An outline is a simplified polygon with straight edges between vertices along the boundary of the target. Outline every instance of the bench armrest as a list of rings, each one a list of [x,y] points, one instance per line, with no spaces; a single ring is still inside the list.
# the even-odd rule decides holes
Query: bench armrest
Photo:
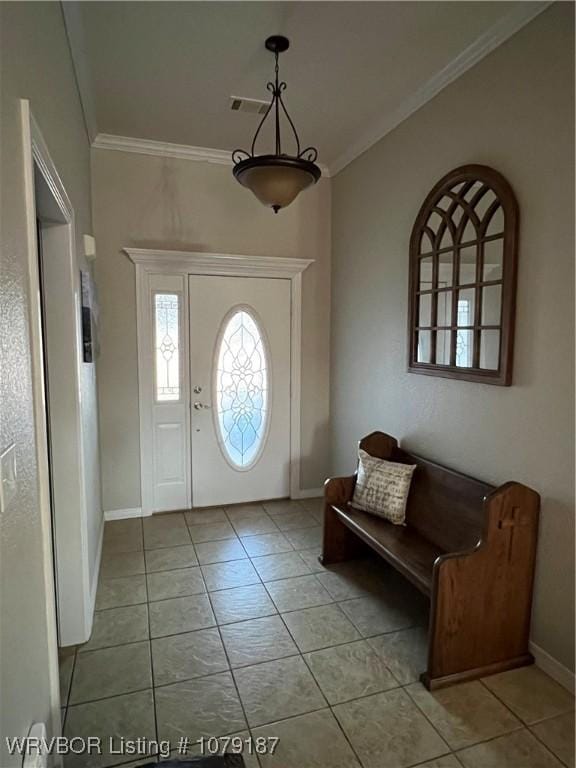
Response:
[[[356,482],[356,474],[348,477],[340,477],[327,479],[324,486],[324,493],[325,503],[329,505],[334,504],[345,504],[352,500],[353,495]]]
[[[468,550],[441,554],[434,562],[430,634],[430,648],[427,685],[446,685],[464,670],[481,670],[475,676],[529,663],[531,659],[528,647],[540,497],[535,491],[518,483],[510,482],[495,489],[485,498],[486,528],[479,542]]]

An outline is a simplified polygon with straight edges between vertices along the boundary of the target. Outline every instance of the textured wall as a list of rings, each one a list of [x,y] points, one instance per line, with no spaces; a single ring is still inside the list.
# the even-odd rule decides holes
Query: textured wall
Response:
[[[6,755],[4,735],[25,736],[33,720],[51,722],[48,668],[50,654],[46,611],[42,535],[38,506],[30,360],[23,148],[21,143],[19,98],[27,97],[76,212],[78,234],[91,231],[89,150],[59,3],[1,3],[1,157],[0,342],[0,448],[16,442],[19,479],[18,494],[0,519],[0,628],[1,662],[0,765],[4,768],[22,764],[20,759]],[[87,434],[85,449],[89,458],[91,529],[98,528],[101,515],[98,494],[98,458],[96,447],[95,377],[93,371],[85,371],[82,382],[84,423]],[[96,541],[92,541],[91,561],[94,566]]]
[[[101,150],[92,150],[94,224],[98,248],[96,275],[100,299],[102,356],[99,362],[99,390],[103,505],[106,510],[140,507],[140,470],[135,285],[134,267],[121,248],[130,246],[315,259],[315,263],[303,275],[302,463],[302,488],[320,488],[328,472],[330,241],[330,181],[323,179],[314,188],[303,193],[293,205],[275,216],[234,180],[229,166]]]
[[[574,388],[574,295],[574,93],[573,8],[571,3],[557,3],[435,98],[333,179],[333,297],[332,394],[334,469],[345,473],[353,468],[356,439],[377,427],[399,437],[411,448],[455,468],[496,484],[513,478],[537,488],[543,498],[532,634],[533,640],[569,668],[573,668],[574,566]],[[491,165],[506,176],[518,196],[521,217],[515,369],[513,387],[507,388],[407,374],[407,339],[408,246],[411,228],[422,201],[435,182],[450,169],[469,162]]]

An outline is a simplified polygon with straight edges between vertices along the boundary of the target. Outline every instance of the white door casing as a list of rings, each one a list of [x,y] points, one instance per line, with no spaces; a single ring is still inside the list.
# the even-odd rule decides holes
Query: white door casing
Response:
[[[50,710],[45,716],[50,736],[59,737],[62,732],[58,653],[58,639],[64,646],[87,642],[91,634],[97,579],[90,580],[82,437],[80,373],[81,362],[80,291],[75,239],[75,212],[27,99],[19,99],[26,220],[25,232],[28,276],[30,351],[31,366],[39,524],[41,529],[41,562],[44,592],[44,616],[37,616],[36,631],[41,631],[44,625],[47,645],[47,670]],[[69,423],[71,448],[76,452],[76,461],[68,471],[77,494],[72,506],[55,510],[57,536],[72,531],[76,537],[74,547],[67,541],[60,548],[60,565],[66,568],[58,582],[59,596],[58,609],[65,604],[67,613],[57,616],[56,604],[48,441],[40,294],[40,281],[37,240],[36,171],[40,173],[65,224],[58,227],[62,260],[66,270],[65,285],[61,286],[69,315],[64,345],[68,352],[66,373],[75,388],[72,403],[73,416]],[[54,755],[52,763],[55,768],[62,765],[61,757]],[[58,638],[57,623],[61,632]]]
[[[213,276],[191,276],[189,280],[190,326],[190,383],[193,391],[191,415],[192,471],[192,501],[195,508],[286,497],[290,491],[290,281],[281,279]],[[233,376],[225,376],[231,395],[218,391],[220,375],[219,355],[223,342],[228,352],[227,357],[235,372]],[[247,425],[242,442],[249,445],[244,463],[230,441],[230,434],[241,435],[233,425],[244,418]],[[237,340],[234,355],[226,343],[226,328],[243,316],[251,326],[235,333],[230,341]],[[226,416],[232,431],[227,433],[219,416],[219,406],[224,399],[233,407]],[[257,341],[255,361],[247,360],[240,338],[246,336],[248,353],[252,342]],[[252,412],[256,418],[261,414],[261,423],[258,433],[252,431]],[[254,402],[263,397],[263,409],[254,408]],[[253,372],[253,362],[264,369],[265,373]],[[261,378],[265,384],[264,394],[260,395]],[[236,389],[244,384],[244,394]],[[242,407],[247,415],[241,416]]]
[[[76,254],[74,209],[27,100],[21,100],[22,143],[24,154],[24,170],[29,291],[30,303],[29,307],[38,489],[43,535],[43,550],[47,594],[46,601],[47,611],[56,613],[54,588],[58,589],[58,639],[62,647],[86,642],[91,635],[97,582],[89,568],[88,532],[83,429],[81,406],[82,333],[80,319],[80,279]],[[45,341],[42,332],[37,238],[36,173],[40,175],[54,212],[58,210],[58,224],[42,233],[46,256],[57,259],[48,272],[53,281],[49,287],[53,304],[57,309],[50,318],[54,337],[59,339],[62,351],[55,371],[54,358],[48,362],[56,379],[52,383],[51,407],[60,427],[58,435],[52,435],[58,455],[54,464],[55,506],[51,511],[48,448],[48,426],[45,407],[46,391],[43,362]],[[53,537],[56,553],[57,585],[54,581],[52,545]]]
[[[156,511],[191,507],[192,495],[190,427],[190,385],[188,359],[188,339],[189,317],[187,276],[192,275],[219,275],[231,277],[259,277],[285,280],[290,287],[290,429],[289,494],[291,498],[300,498],[308,494],[300,489],[301,429],[301,286],[302,274],[314,261],[294,258],[259,257],[195,252],[127,248],[123,249],[136,266],[136,273],[141,471],[141,499],[142,515],[149,515]],[[167,416],[169,408],[155,409],[153,352],[154,346],[152,302],[154,291],[181,292],[183,299],[181,303],[181,387],[187,394],[186,402],[187,414],[182,408],[179,414],[171,405],[171,415]],[[167,468],[164,459],[155,456],[155,447],[164,428],[164,435],[172,429],[172,435],[184,434],[186,485],[178,479],[178,472],[161,474]],[[166,439],[160,446],[166,458],[173,451],[172,459],[178,454],[178,441]],[[162,489],[155,488],[156,480],[162,478],[164,485]],[[158,500],[171,506],[158,506]],[[168,282],[162,283],[162,278],[169,278]],[[173,425],[163,428],[158,425]]]

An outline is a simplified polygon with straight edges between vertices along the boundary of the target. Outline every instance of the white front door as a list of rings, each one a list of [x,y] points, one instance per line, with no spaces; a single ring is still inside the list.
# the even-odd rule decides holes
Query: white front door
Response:
[[[282,279],[196,275],[189,278],[190,376],[191,418],[192,502],[195,507],[228,504],[289,496],[290,462],[290,280]]]

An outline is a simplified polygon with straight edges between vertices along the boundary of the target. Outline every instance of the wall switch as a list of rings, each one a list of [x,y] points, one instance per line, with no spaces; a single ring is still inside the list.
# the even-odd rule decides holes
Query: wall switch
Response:
[[[0,456],[0,512],[4,512],[15,495],[17,490],[16,446],[12,443]]]

